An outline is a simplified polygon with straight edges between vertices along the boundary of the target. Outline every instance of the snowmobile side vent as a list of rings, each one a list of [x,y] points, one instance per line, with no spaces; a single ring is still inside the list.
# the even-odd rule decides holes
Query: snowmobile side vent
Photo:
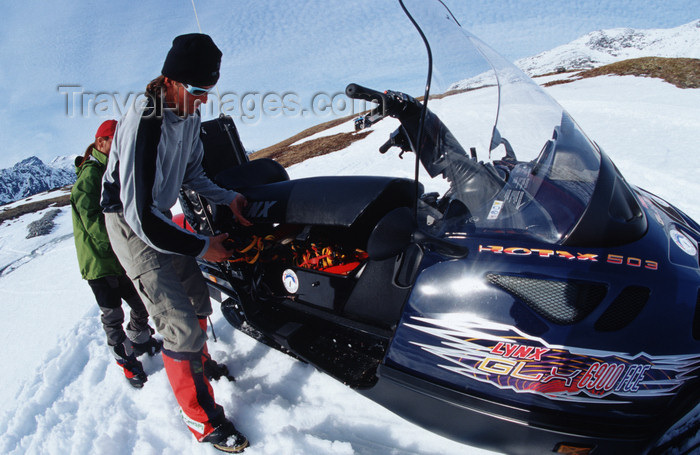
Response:
[[[619,330],[625,327],[637,317],[647,303],[651,292],[649,288],[642,286],[628,286],[620,293],[600,317],[596,322],[594,326],[597,331],[606,332]]]
[[[487,274],[487,280],[525,303],[539,315],[549,321],[561,325],[573,324],[583,319],[588,315],[602,302],[607,292],[607,287],[603,284],[572,280],[566,281],[560,281],[509,275]]]
[[[700,290],[699,288],[696,300],[695,312],[694,316],[693,325],[693,338],[700,341]]]

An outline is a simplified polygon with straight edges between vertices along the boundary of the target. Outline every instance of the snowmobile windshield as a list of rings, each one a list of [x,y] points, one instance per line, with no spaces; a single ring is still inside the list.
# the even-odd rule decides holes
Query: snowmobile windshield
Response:
[[[521,236],[552,243],[562,243],[574,228],[588,206],[598,178],[601,159],[600,153],[565,110],[519,69],[462,27],[439,0],[404,0],[405,6],[425,34],[432,51],[432,74],[430,96],[420,150],[423,165],[432,179],[445,179],[449,184],[441,209],[442,217],[437,217],[432,228],[446,236],[464,232],[491,235]]]

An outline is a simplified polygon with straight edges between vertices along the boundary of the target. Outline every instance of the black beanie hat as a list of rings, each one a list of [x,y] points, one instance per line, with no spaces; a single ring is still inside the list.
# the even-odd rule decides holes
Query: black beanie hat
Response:
[[[222,54],[211,38],[205,34],[192,33],[178,36],[173,40],[173,45],[166,57],[162,70],[162,75],[179,82],[200,87],[215,85],[219,78],[220,63]]]

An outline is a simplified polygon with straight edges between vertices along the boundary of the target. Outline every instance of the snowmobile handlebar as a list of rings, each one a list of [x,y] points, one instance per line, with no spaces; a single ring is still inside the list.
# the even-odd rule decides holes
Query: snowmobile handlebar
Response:
[[[346,88],[346,94],[349,98],[356,99],[360,99],[376,103],[384,106],[387,101],[388,101],[389,97],[385,94],[381,92],[371,89],[362,86],[354,83],[350,83]]]
[[[373,115],[377,115],[380,119],[388,115],[396,118],[405,108],[406,100],[404,95],[398,92],[388,91],[382,92],[361,86],[352,82],[346,88],[346,94],[349,98],[356,99],[360,99],[378,104],[378,106],[372,109]]]
[[[410,142],[404,128],[401,126],[391,133],[390,137],[384,144],[379,147],[379,152],[383,154],[387,152],[390,148],[395,146],[399,147],[402,151],[399,157],[402,158],[403,153],[406,152],[412,151]]]
[[[403,122],[410,117],[417,117],[422,107],[420,103],[411,96],[401,92],[388,90],[381,92],[361,86],[357,84],[351,83],[346,88],[346,94],[349,98],[366,100],[380,105],[371,111],[379,113],[381,117],[390,116],[397,118]]]

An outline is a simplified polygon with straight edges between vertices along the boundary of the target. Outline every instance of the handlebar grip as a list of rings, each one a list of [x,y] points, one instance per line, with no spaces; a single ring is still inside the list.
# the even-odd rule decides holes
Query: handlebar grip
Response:
[[[379,151],[381,154],[385,154],[391,147],[395,145],[392,137],[390,139],[380,146]]]
[[[384,93],[371,89],[364,87],[354,83],[350,83],[346,88],[346,94],[349,98],[356,99],[360,99],[375,102],[380,104],[386,100],[386,96]]]

